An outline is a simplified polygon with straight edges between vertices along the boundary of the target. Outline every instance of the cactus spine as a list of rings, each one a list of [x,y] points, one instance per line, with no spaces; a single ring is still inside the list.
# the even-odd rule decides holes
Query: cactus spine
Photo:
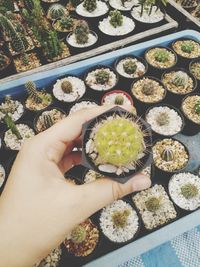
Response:
[[[123,68],[125,72],[125,73],[130,74],[128,75],[134,74],[137,69],[137,65],[132,60],[128,60],[123,64]]]
[[[112,215],[112,219],[113,223],[116,228],[123,228],[127,225],[127,221],[130,214],[130,210],[126,209],[122,211],[114,211]]]
[[[31,81],[27,81],[29,82],[26,82],[25,86],[27,91],[29,95],[35,102],[36,103],[42,103],[42,98],[40,97],[38,91],[37,93],[37,89],[35,83]]]
[[[175,73],[172,78],[172,84],[173,84],[178,87],[181,86],[185,88],[188,86],[189,79],[187,73],[186,73],[182,71],[179,71]]]
[[[107,83],[108,83],[109,79],[110,79],[110,75],[109,74],[106,70],[102,69],[101,70],[97,70],[99,71],[95,74],[96,81],[97,83],[103,85]]]
[[[168,51],[167,51],[164,49],[160,49],[156,51],[155,54],[155,60],[159,62],[164,63],[168,61],[169,59],[169,55]]]
[[[73,27],[74,23],[73,18],[72,18],[69,16],[63,16],[60,20],[60,24],[62,29],[65,29],[69,30]]]
[[[183,196],[187,199],[191,199],[197,196],[199,192],[197,187],[193,184],[189,183],[186,184],[181,187],[181,192]]]
[[[65,7],[59,4],[54,4],[49,8],[48,13],[48,17],[53,20],[55,20],[59,18],[60,18],[66,14],[66,12]]]
[[[22,139],[22,137],[17,127],[10,116],[7,114],[4,116],[4,122],[5,122],[7,126],[11,131],[17,138],[18,139]]]
[[[181,46],[181,50],[184,52],[189,54],[194,51],[194,46],[192,42],[190,41],[185,41]]]
[[[157,124],[160,126],[168,125],[169,123],[169,119],[170,121],[169,115],[165,112],[163,112],[159,114],[158,115],[156,119]]]
[[[88,43],[89,35],[89,27],[86,21],[85,21],[82,20],[77,22],[75,27],[74,32],[77,44],[83,44],[83,45],[87,43]]]
[[[82,225],[78,225],[77,227],[72,230],[71,235],[71,239],[73,243],[78,244],[79,244],[85,241],[87,234],[86,230]]]
[[[173,161],[174,157],[174,152],[169,148],[165,148],[162,153],[161,156],[162,159],[167,162]]]
[[[91,13],[92,12],[97,8],[97,1],[95,0],[84,0],[83,6],[87,11]]]
[[[110,11],[110,15],[109,13],[110,19],[110,24],[115,28],[122,26],[123,22],[123,17],[120,11],[116,10]]]

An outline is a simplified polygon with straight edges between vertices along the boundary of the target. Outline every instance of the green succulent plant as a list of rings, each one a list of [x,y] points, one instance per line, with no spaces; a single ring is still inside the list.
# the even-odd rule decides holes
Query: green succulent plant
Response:
[[[181,194],[187,199],[191,199],[197,196],[199,192],[197,187],[193,184],[189,183],[186,184],[181,187]]]
[[[7,113],[4,117],[4,122],[5,122],[7,126],[11,131],[19,140],[23,138],[22,137],[16,125],[12,119]]]
[[[72,242],[76,244],[80,244],[80,243],[84,242],[87,236],[87,234],[86,230],[82,225],[78,225],[77,227],[72,230],[71,234],[71,238]]]
[[[127,60],[123,65],[123,70],[124,68],[125,73],[130,74],[128,75],[134,74],[137,69],[137,67],[136,63],[131,60]]]
[[[83,44],[83,45],[88,43],[90,30],[89,29],[88,23],[85,21],[81,20],[77,22],[75,27],[74,32],[77,44]]]
[[[43,117],[43,122],[45,129],[47,129],[54,125],[54,122],[50,114],[45,114],[41,117]]]
[[[178,87],[181,86],[185,88],[188,86],[189,78],[187,74],[188,73],[186,73],[182,71],[177,71],[172,77],[172,81],[171,79],[172,84],[173,84]]]
[[[83,5],[83,6],[87,11],[91,13],[92,12],[97,8],[97,0],[84,0]]]
[[[12,0],[1,0],[0,3],[0,10],[3,14],[4,13],[7,11],[14,11],[15,9],[14,5],[14,1]]]
[[[128,209],[126,209],[122,211],[118,210],[120,211],[114,211],[112,215],[112,219],[113,225],[117,228],[122,228],[126,227],[128,218],[130,214],[130,210]]]
[[[120,95],[117,95],[115,98],[114,104],[117,105],[123,105],[124,103],[124,96]]]
[[[159,126],[161,126],[168,125],[170,121],[170,119],[169,115],[165,112],[161,112],[161,114],[160,112],[156,118],[156,121]]]
[[[103,85],[107,83],[108,83],[108,82],[110,78],[110,76],[109,72],[103,69],[100,69],[95,75],[96,81],[97,83]]]
[[[194,107],[194,110],[196,114],[200,114],[200,101],[197,101],[197,102]]]
[[[144,150],[143,141],[144,143],[143,133],[139,126],[134,122],[127,119],[124,114],[124,117],[114,117],[110,120],[106,120],[101,122],[95,135],[94,141],[95,145],[98,155],[98,160],[105,163],[114,165],[119,167],[128,165],[129,164],[135,162],[137,163],[139,154]]]
[[[154,85],[152,81],[145,81],[142,87],[142,93],[145,95],[150,96],[148,95],[153,95],[155,88],[154,90]]]
[[[111,10],[109,14],[110,18],[110,24],[115,28],[122,26],[123,22],[123,16],[119,10],[113,10],[112,12]]]
[[[74,21],[72,17],[68,15],[61,17],[60,22],[61,28],[69,30],[72,29],[73,25],[74,25]]]
[[[48,17],[53,20],[55,20],[59,18],[60,18],[66,14],[66,10],[65,7],[60,4],[54,4],[51,6],[50,7],[48,11]]]
[[[195,48],[193,43],[190,41],[185,41],[181,46],[181,50],[184,52],[189,54],[193,52]]]
[[[168,51],[167,51],[164,49],[160,49],[156,51],[154,56],[156,61],[163,63],[167,62],[169,59],[169,55]]]
[[[72,93],[73,89],[72,83],[66,80],[62,82],[61,87],[62,91],[67,94],[68,94]]]
[[[156,212],[161,206],[161,202],[159,198],[155,197],[150,197],[145,203],[145,205],[148,211],[152,212]]]
[[[173,150],[169,148],[165,148],[162,152],[161,156],[162,160],[166,161],[167,162],[173,161],[174,159],[174,154]]]
[[[43,100],[41,96],[39,94],[37,90],[36,84],[34,82],[30,81],[29,81],[25,83],[25,87],[28,93],[29,97],[31,97],[34,101],[35,103],[39,103],[38,104],[43,102]]]

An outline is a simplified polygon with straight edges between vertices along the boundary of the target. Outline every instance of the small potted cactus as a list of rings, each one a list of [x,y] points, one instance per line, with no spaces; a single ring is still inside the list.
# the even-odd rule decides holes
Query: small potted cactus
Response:
[[[111,7],[117,10],[124,11],[130,11],[137,1],[135,0],[110,0],[109,3]]]
[[[52,25],[54,29],[60,33],[64,33],[73,31],[75,24],[77,20],[73,17],[69,15],[65,15],[61,17],[54,21]]]
[[[85,257],[93,253],[99,241],[99,231],[96,225],[89,219],[88,219],[75,227],[67,237],[64,242],[64,244],[67,250],[70,254],[72,254],[77,257]]]
[[[130,95],[124,91],[120,90],[113,90],[115,91],[108,92],[104,95],[101,101],[101,104],[104,105],[118,105],[133,106],[133,101]]]
[[[77,21],[74,26],[73,32],[68,35],[67,38],[67,42],[71,47],[76,48],[85,48],[89,47],[93,45],[97,42],[98,38],[97,34],[95,32],[91,31],[90,30],[87,22],[83,20],[79,20],[81,21]]]
[[[173,67],[177,62],[177,57],[176,55],[171,49],[163,47],[156,47],[148,49],[145,53],[145,58],[147,62],[151,65],[151,67],[158,69],[167,69]]]
[[[39,91],[37,89],[36,84],[32,81],[28,81],[25,83],[25,87],[27,91],[28,95],[28,97],[25,102],[25,106],[28,110],[33,111],[38,111],[47,108],[52,102],[52,98],[51,94],[45,92],[45,90]]]
[[[145,60],[139,57],[134,56],[130,55],[126,55],[128,56],[124,56],[118,59],[117,60],[114,65],[115,65],[115,68],[119,75],[127,79],[133,79],[142,77],[146,73],[148,68],[147,64]]]
[[[200,55],[200,43],[194,40],[190,39],[179,39],[172,43],[172,47],[175,52],[183,59],[191,59],[198,58]]]
[[[83,2],[79,4],[76,8],[76,13],[81,16],[83,17],[87,17],[87,19],[95,18],[99,17],[98,18],[104,15],[108,12],[109,9],[107,4],[103,1],[95,0],[84,0]]]
[[[189,66],[190,73],[199,81],[200,81],[200,60],[198,59],[196,59],[192,61]]]
[[[73,102],[78,100],[84,95],[86,91],[86,87],[84,82],[79,78],[75,76],[67,76],[65,77],[57,80],[53,87],[53,94],[56,99],[60,101],[67,102]]]
[[[66,15],[67,14],[67,10],[66,9],[63,5],[59,4],[54,4],[50,6],[47,13],[47,18],[53,21]]]
[[[95,171],[103,175],[111,178],[119,182],[123,183],[130,179],[134,174],[142,169],[147,164],[150,159],[151,132],[147,124],[141,119],[119,107],[115,107],[90,121],[83,126],[83,163],[86,167]]]
[[[99,26],[100,31],[107,35],[112,36],[120,36],[125,35],[130,33],[134,30],[135,26],[135,25],[134,21],[130,18],[121,14],[122,13],[118,10],[111,10],[108,17],[99,22]]]

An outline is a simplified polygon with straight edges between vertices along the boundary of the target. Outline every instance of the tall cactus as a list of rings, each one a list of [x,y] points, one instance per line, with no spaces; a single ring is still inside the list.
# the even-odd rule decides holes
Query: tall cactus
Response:
[[[22,139],[22,137],[16,125],[12,119],[7,113],[4,117],[4,122],[5,122],[7,126],[11,131],[17,138],[18,139]]]
[[[25,83],[25,87],[27,91],[29,96],[37,103],[42,103],[42,99],[39,95],[37,91],[37,88],[34,82],[30,81],[29,81]]]
[[[87,22],[82,20],[81,20],[79,21],[78,21],[75,27],[74,32],[76,40],[77,43],[80,44],[86,44],[88,42],[89,36],[89,27]]]

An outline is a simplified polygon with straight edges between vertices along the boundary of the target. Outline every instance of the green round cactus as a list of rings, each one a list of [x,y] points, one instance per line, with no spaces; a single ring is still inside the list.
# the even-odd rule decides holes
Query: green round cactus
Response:
[[[86,230],[83,226],[79,225],[77,227],[72,230],[71,235],[71,239],[73,243],[78,244],[79,244],[85,241],[87,235]]]
[[[149,82],[145,82],[142,87],[142,92],[143,94],[148,96],[153,94],[154,92],[154,85],[152,81],[147,81]]]
[[[88,43],[90,30],[89,29],[88,23],[86,21],[82,20],[81,20],[77,22],[75,27],[74,32],[77,44],[83,44],[83,45]]]
[[[92,12],[97,8],[97,0],[84,0],[83,5],[83,6],[87,11],[91,13]]]
[[[111,13],[109,14],[110,18],[110,24],[115,28],[122,26],[123,22],[123,16],[119,10],[114,10],[109,12]]]
[[[67,15],[65,16],[63,16],[60,20],[60,25],[62,29],[66,29],[69,30],[73,27],[74,23],[74,22],[73,18]]]
[[[107,83],[108,83],[108,82],[110,78],[110,76],[109,72],[105,71],[107,70],[102,69],[101,70],[97,70],[99,71],[95,74],[96,81],[97,83],[103,85]]]
[[[194,46],[192,42],[190,41],[185,41],[181,46],[181,50],[184,52],[189,54],[194,51]]]
[[[132,60],[128,60],[123,64],[123,68],[125,72],[126,73],[132,75],[130,74],[134,74],[137,69],[137,65]]]
[[[72,83],[66,80],[62,82],[61,87],[62,91],[67,94],[68,94],[72,93],[73,89]]]
[[[51,20],[55,20],[59,18],[60,18],[66,14],[66,10],[65,7],[60,4],[54,4],[51,6],[50,7],[48,11],[48,16]]]
[[[127,221],[130,214],[130,210],[126,209],[122,211],[114,211],[112,215],[112,219],[113,225],[117,228],[123,228],[127,225]]]
[[[185,88],[188,86],[189,78],[187,74],[188,73],[186,73],[182,71],[177,71],[172,77],[172,81],[171,79],[172,84],[178,87],[181,86]]]
[[[117,95],[115,98],[114,104],[117,105],[123,105],[124,103],[124,97],[121,95]]]
[[[195,104],[194,109],[194,110],[196,114],[200,114],[200,101],[199,101]]]
[[[161,156],[162,160],[167,161],[165,162],[173,161],[174,157],[174,152],[169,148],[165,148],[162,153]]]
[[[187,199],[191,199],[197,196],[199,192],[197,187],[193,184],[189,183],[186,184],[181,187],[181,194]]]
[[[163,49],[160,49],[156,51],[154,56],[156,61],[163,63],[167,62],[169,59],[169,52],[167,50]]]
[[[159,116],[156,117],[156,121],[159,126],[162,126],[170,124],[169,123],[169,119],[170,121],[169,115],[165,112],[163,112],[157,115]]]
[[[25,87],[27,91],[30,98],[32,98],[35,102],[36,103],[42,103],[43,101],[42,97],[39,94],[37,90],[36,84],[35,83],[31,81],[27,81],[25,84]]]
[[[105,163],[114,165],[119,167],[128,165],[133,162],[137,162],[139,154],[143,151],[143,141],[144,143],[143,133],[139,126],[125,117],[115,117],[117,118],[110,117],[113,119],[103,121],[99,127],[95,135],[94,141],[96,149],[98,154],[99,160]]]
[[[153,212],[158,211],[161,206],[161,202],[159,198],[155,197],[152,197],[148,199],[145,203],[145,205],[148,211]]]

